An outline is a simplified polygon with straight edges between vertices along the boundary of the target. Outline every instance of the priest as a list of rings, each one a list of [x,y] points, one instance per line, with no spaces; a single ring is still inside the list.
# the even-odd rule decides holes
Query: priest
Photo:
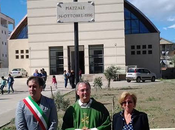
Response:
[[[91,91],[91,87],[89,83],[87,82],[79,82],[76,87],[76,91],[78,96],[79,96],[79,100],[74,104],[67,109],[63,118],[63,121],[62,130],[111,130],[111,122],[108,110],[106,109],[104,105],[94,99],[90,97]]]

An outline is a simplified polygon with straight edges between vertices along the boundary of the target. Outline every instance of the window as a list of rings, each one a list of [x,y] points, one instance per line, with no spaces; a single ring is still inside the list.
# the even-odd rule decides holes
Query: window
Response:
[[[2,40],[2,46],[4,44]]]
[[[26,55],[26,59],[29,59],[29,55]]]
[[[152,45],[148,45],[148,49],[152,49]]]
[[[19,35],[15,38],[18,39],[27,39],[28,37],[28,26],[26,26],[28,25],[24,26],[22,30],[21,31],[20,33],[19,31]]]
[[[50,74],[52,75],[59,74],[63,74],[64,68],[63,52],[63,47],[50,47],[49,50],[50,64]]]
[[[24,52],[24,50],[20,50],[20,53],[23,54]]]
[[[135,46],[133,45],[132,44],[131,49],[135,49]]]
[[[89,70],[90,74],[99,73],[103,73],[104,69],[104,63],[103,59],[104,61],[104,55],[103,57],[104,52],[103,49],[103,45],[90,45],[89,48]]]
[[[142,73],[145,71],[142,69],[137,69],[137,72]]]
[[[4,57],[4,54],[2,54],[2,57]]]
[[[137,49],[140,49],[141,48],[140,45],[137,45]]]
[[[143,54],[144,55],[148,54],[152,54],[152,45],[135,45],[137,46],[131,45],[131,55],[139,55]],[[149,49],[147,48],[150,47]]]
[[[146,69],[144,69],[144,73],[150,73],[150,71]]]
[[[137,51],[137,54],[140,55],[142,53],[139,51]]]
[[[150,31],[148,29],[137,16],[135,16],[133,12],[132,12],[126,8],[124,10],[125,26],[125,34],[132,34],[145,33],[149,33]]]
[[[29,50],[26,50],[26,54],[29,53]]]
[[[131,55],[135,55],[135,51],[131,51]]]
[[[134,18],[135,19],[131,19],[131,24],[132,32],[131,30],[132,34],[140,33],[139,32],[139,20]]]
[[[6,46],[6,41],[5,44]]]
[[[19,59],[19,55],[16,55],[16,59]]]
[[[19,50],[15,50],[15,54],[19,54]]]
[[[21,59],[24,59],[24,55],[21,55]]]
[[[148,50],[148,54],[152,54],[152,50]]]
[[[146,45],[142,45],[142,49],[146,49]]]
[[[141,52],[143,53],[141,54],[146,54],[146,50],[145,50]]]

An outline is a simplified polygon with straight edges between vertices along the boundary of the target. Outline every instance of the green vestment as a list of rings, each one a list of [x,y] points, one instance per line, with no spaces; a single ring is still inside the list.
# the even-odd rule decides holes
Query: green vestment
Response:
[[[63,121],[62,130],[72,130],[86,128],[90,129],[93,128],[97,128],[99,130],[111,130],[111,122],[108,110],[106,109],[104,105],[98,102],[93,99],[92,100],[92,104],[91,102],[90,108],[81,108],[78,102],[78,101],[73,105],[68,108],[63,118]]]

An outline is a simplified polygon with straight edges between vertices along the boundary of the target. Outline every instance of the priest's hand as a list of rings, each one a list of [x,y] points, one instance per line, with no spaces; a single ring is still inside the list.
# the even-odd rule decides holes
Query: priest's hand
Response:
[[[81,129],[84,130],[89,130],[91,129],[85,128]]]

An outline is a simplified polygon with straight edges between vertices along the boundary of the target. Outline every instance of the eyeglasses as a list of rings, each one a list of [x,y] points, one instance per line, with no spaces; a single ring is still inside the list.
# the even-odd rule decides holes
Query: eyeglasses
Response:
[[[125,104],[123,105],[129,104],[127,105],[134,103],[131,101],[125,101],[121,103],[123,104],[121,105]]]

